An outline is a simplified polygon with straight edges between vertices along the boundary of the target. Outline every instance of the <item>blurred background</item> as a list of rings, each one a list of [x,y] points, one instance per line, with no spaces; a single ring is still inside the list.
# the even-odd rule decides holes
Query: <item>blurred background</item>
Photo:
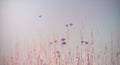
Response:
[[[93,1],[85,0],[1,0],[0,3],[0,65],[44,65],[42,64],[51,65],[68,65],[67,63],[71,63],[69,65],[75,65],[79,64],[90,65],[119,65],[120,59],[120,25],[120,6],[119,8],[120,1],[116,0],[101,0],[97,1],[91,0]],[[61,55],[61,57],[55,57],[58,51]],[[67,60],[67,58],[70,59],[74,59],[72,60]],[[29,60],[29,59],[33,59],[34,60]],[[64,37],[64,41],[62,40]]]

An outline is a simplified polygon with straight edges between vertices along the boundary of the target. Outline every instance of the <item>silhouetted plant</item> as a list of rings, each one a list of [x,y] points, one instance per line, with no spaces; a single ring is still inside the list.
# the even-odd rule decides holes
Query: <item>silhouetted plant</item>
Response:
[[[61,41],[65,41],[65,38],[62,38]]]
[[[81,41],[81,43],[84,43],[84,41]]]
[[[62,45],[66,45],[66,42],[62,42]]]
[[[88,44],[87,40],[86,42],[85,40],[85,44]]]

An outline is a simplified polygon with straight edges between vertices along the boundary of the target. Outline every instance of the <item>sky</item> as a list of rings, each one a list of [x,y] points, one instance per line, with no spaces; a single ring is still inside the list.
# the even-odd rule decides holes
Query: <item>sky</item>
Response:
[[[60,37],[62,37],[66,35],[66,29],[65,25],[71,23],[74,25],[70,28],[71,34],[71,35],[75,41],[70,41],[73,42],[80,39],[80,30],[84,31],[83,32],[82,35],[85,35],[84,40],[90,40],[90,34],[91,30],[94,31],[95,39],[97,40],[100,38],[104,40],[104,42],[110,41],[110,36],[111,32],[116,33],[116,32],[120,32],[119,26],[120,22],[120,8],[119,6],[120,2],[116,0],[90,0],[92,1],[86,0],[1,0],[0,3],[0,53],[3,54],[7,52],[8,53],[10,53],[11,52],[7,50],[12,50],[16,43],[17,42],[24,46],[31,45],[33,44],[28,42],[33,42],[33,38],[34,39],[38,40],[35,42],[39,42],[40,37],[42,37],[44,41],[53,39],[53,36],[56,35]],[[29,43],[24,44],[23,42],[24,40]],[[98,35],[98,28],[100,32],[99,38]],[[41,17],[41,18],[39,17],[40,15]]]

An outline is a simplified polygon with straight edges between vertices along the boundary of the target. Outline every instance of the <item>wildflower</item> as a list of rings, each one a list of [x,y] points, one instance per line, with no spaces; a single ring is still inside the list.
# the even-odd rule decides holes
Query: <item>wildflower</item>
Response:
[[[50,44],[53,44],[51,41]]]
[[[60,54],[58,56],[60,59]]]
[[[65,38],[62,38],[61,41],[65,41]]]
[[[65,45],[66,43],[67,42],[62,42],[62,45]]]
[[[68,25],[72,26],[74,24],[71,23]]]
[[[60,59],[60,52],[58,50],[57,53],[59,55],[57,55]]]
[[[87,40],[85,43],[86,44],[88,44]]]
[[[57,51],[58,54],[61,52]]]
[[[68,27],[68,24],[64,25],[67,27]]]
[[[84,43],[84,41],[81,41],[81,43]]]
[[[54,43],[57,43],[57,40],[54,40]]]

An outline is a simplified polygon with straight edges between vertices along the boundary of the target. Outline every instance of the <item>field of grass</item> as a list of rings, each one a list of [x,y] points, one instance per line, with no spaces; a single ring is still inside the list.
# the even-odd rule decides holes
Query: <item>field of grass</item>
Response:
[[[90,41],[82,40],[83,36],[81,34],[81,38],[78,43],[71,42],[70,41],[70,39],[71,41],[69,32],[68,30],[66,37],[57,37],[57,35],[53,36],[54,40],[47,41],[41,42],[35,42],[34,41],[33,46],[29,46],[27,47],[23,50],[21,50],[20,43],[16,43],[16,47],[14,51],[14,54],[8,54],[2,58],[4,59],[3,61],[4,65],[120,65],[120,52],[119,47],[120,37],[120,33],[116,33],[116,34],[111,33],[110,39],[111,39],[110,41],[101,46],[100,44],[105,42],[101,40],[96,41],[94,36],[94,32],[91,31],[90,36]],[[71,43],[73,44],[71,45],[70,43]],[[98,45],[97,47],[95,46]]]

